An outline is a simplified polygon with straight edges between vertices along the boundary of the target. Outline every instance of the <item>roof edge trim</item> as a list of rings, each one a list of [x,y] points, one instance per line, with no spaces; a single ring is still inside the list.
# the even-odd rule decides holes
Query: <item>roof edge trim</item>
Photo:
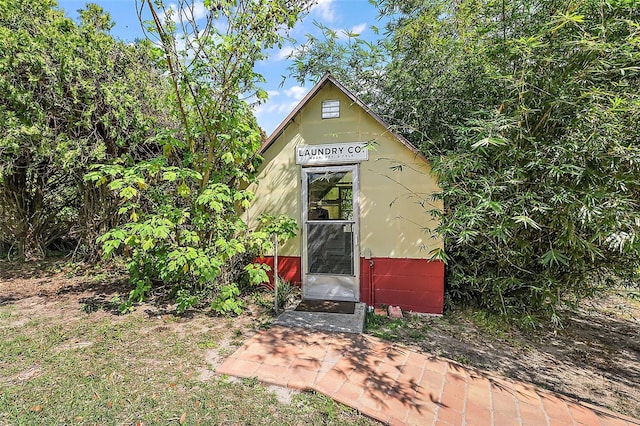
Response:
[[[390,129],[390,126],[377,114],[348,89],[340,83],[327,71],[321,78],[311,89],[307,94],[296,106],[266,140],[264,144],[259,148],[259,153],[264,153],[284,131],[293,120],[299,112],[324,86],[327,82],[331,82],[353,102],[359,106],[368,114],[381,125],[394,137],[417,156],[428,163],[427,157],[405,138],[401,135]]]

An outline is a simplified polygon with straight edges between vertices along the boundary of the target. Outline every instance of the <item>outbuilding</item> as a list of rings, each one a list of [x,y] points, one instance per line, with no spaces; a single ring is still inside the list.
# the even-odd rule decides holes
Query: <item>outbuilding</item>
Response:
[[[442,209],[442,202],[431,199],[433,194],[440,191],[426,158],[404,138],[390,129],[385,122],[333,77],[326,73],[260,148],[264,160],[258,172],[258,183],[249,188],[257,195],[246,217],[250,226],[255,224],[260,214],[287,215],[296,219],[300,230],[299,235],[279,248],[279,277],[302,286],[303,298],[342,301],[359,301],[376,306],[383,304],[397,306],[409,311],[439,314],[443,313],[444,263],[428,260],[431,250],[442,247],[442,241],[428,232],[438,224],[428,211],[434,208]],[[266,262],[273,266],[273,258],[265,258]]]

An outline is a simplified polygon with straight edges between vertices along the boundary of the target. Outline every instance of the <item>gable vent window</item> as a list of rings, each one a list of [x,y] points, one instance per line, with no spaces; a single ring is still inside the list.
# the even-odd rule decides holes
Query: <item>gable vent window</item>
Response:
[[[322,118],[325,119],[335,118],[339,118],[340,114],[340,105],[339,100],[327,100],[322,102]]]

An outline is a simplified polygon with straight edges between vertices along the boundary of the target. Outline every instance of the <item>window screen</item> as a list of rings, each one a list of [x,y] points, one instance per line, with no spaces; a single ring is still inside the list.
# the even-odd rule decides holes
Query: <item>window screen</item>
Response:
[[[340,115],[340,105],[338,100],[326,100],[322,102],[322,119],[334,118],[338,118]]]

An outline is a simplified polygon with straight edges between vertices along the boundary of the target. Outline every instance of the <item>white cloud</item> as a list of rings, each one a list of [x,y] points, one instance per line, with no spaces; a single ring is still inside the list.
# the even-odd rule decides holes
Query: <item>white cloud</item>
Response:
[[[302,47],[301,45],[297,46],[287,45],[278,50],[274,49],[269,56],[269,61],[277,61],[275,62],[289,60],[290,55],[295,55],[300,51]]]
[[[298,105],[300,101],[307,93],[309,89],[296,85],[284,89],[280,91],[273,90],[267,91],[269,98],[266,103],[254,106],[254,114],[261,121],[265,131],[268,133],[272,132],[281,121]]]
[[[323,21],[328,22],[333,22],[336,18],[336,14],[334,0],[318,0],[316,5],[311,8],[311,13],[317,13]]]
[[[188,21],[197,21],[203,18],[207,15],[207,10],[205,6],[203,1],[194,1],[191,7],[186,8],[182,12],[182,16],[183,20]],[[172,21],[175,23],[180,23],[180,16],[178,12],[178,5],[175,3],[170,3],[165,10],[168,12],[170,12]],[[164,21],[166,16],[167,15],[163,13],[161,16],[161,20]]]
[[[299,100],[298,100],[287,103],[278,105],[277,110],[278,112],[283,114],[283,117],[290,113],[297,106],[299,102]]]
[[[306,94],[308,90],[308,89],[305,88],[300,86],[293,86],[289,88],[284,90],[284,94],[288,97],[292,98],[296,101],[298,101],[302,99]]]
[[[365,30],[367,28],[367,24],[366,23],[362,23],[352,27],[350,31],[352,33],[358,34],[362,34]]]
[[[344,29],[334,30],[337,34],[339,39],[344,40],[348,39],[348,34],[361,34],[365,31],[367,27],[367,23],[362,23],[352,27],[349,29]]]
[[[207,10],[202,1],[198,1],[196,2],[195,2],[193,11],[195,20],[199,20],[207,16]]]
[[[290,54],[291,54],[296,50],[291,46],[287,46],[279,50],[277,57],[276,55],[277,60],[283,60],[288,58]]]
[[[273,102],[268,102],[263,105],[256,106],[255,111],[256,116],[261,116],[265,114],[274,113],[280,117],[283,118],[295,108],[300,101],[289,101],[287,102],[279,102],[281,103]]]

